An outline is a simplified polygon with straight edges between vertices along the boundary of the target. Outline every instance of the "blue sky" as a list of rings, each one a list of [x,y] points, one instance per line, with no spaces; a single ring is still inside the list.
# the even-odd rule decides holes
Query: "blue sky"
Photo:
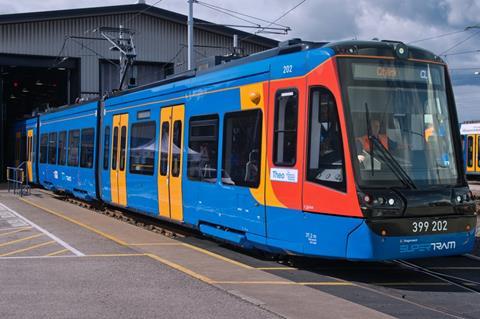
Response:
[[[474,71],[480,71],[480,52],[468,52],[480,49],[480,29],[472,29],[465,31],[465,27],[480,24],[480,0],[321,0],[306,0],[303,4],[277,22],[291,27],[292,31],[287,36],[273,35],[265,35],[281,40],[295,37],[315,41],[354,39],[390,39],[402,41],[406,43],[432,37],[433,39],[413,43],[438,54],[448,54],[444,58],[449,65],[454,85],[454,89],[460,121],[480,119],[480,75],[475,75]],[[12,13],[122,4],[133,4],[137,0],[34,0],[0,0],[1,13]],[[244,0],[240,1],[228,0],[203,0],[209,3],[271,21],[277,19],[301,0]],[[214,22],[229,24],[245,24],[245,22],[196,4],[194,16]],[[187,13],[187,0],[162,0],[155,6],[182,13]],[[158,0],[147,0],[148,4],[154,5]]]

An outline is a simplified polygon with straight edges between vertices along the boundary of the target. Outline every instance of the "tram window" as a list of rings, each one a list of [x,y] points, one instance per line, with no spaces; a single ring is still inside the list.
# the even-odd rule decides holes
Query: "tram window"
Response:
[[[126,152],[126,135],[127,131],[126,130],[126,126],[122,126],[121,128],[120,143],[120,163],[119,165],[120,171],[124,171],[125,170]]]
[[[476,135],[477,139],[477,167],[480,167],[480,135]]]
[[[70,132],[69,130],[68,143],[68,166],[78,166],[79,158],[80,135],[80,130],[71,130]]]
[[[58,134],[58,165],[65,165],[66,163],[67,146],[66,141],[66,131],[63,131]]]
[[[188,179],[216,183],[217,175],[218,141],[218,123],[219,119],[218,115],[208,115],[204,116],[191,117],[189,124],[189,138],[187,162]]]
[[[473,145],[474,139],[473,141],[473,136],[468,136],[467,139],[467,166],[469,167],[473,167]]]
[[[160,164],[160,173],[162,176],[166,176],[168,171],[168,154],[170,146],[169,143],[170,143],[169,132],[169,122],[164,122],[162,123],[161,132],[161,137]]]
[[[116,170],[117,168],[117,160],[118,142],[118,127],[114,127],[113,137],[112,154],[112,170]]]
[[[342,141],[338,114],[335,100],[331,92],[324,88],[312,88],[310,94],[309,120],[308,158],[307,175],[307,180],[333,188],[344,191],[346,190]]]
[[[31,153],[32,151],[32,137],[28,136],[30,137],[27,137],[27,161],[32,161]]]
[[[40,163],[46,163],[47,161],[47,157],[48,139],[48,134],[43,134],[41,135],[40,146]]]
[[[104,170],[108,170],[109,162],[110,142],[110,126],[106,126],[105,128],[104,137],[104,143],[103,156],[104,154],[103,163],[103,168]]]
[[[298,93],[296,89],[290,89],[286,90],[281,90],[276,92],[275,116],[274,139],[274,163],[278,166],[291,166],[295,165],[296,161],[297,133],[298,105]]]
[[[259,109],[225,114],[224,129],[222,167],[223,168],[222,183],[231,185],[251,187],[255,188],[258,187],[260,179],[260,157],[262,130],[262,113]]]
[[[53,132],[49,134],[48,157],[48,163],[51,164],[56,164],[57,150],[57,133],[55,132]]]
[[[181,163],[182,141],[182,121],[178,120],[174,122],[173,127],[173,134],[172,157],[172,176],[177,177],[179,176],[181,167]]]
[[[154,121],[150,121],[148,122],[142,122],[133,124],[131,128],[130,155],[130,173],[134,174],[153,175],[154,173],[154,167],[156,147],[156,126]]]
[[[82,129],[81,134],[81,140],[80,163],[80,167],[87,168],[92,168],[94,160],[94,128],[88,128],[86,129]]]

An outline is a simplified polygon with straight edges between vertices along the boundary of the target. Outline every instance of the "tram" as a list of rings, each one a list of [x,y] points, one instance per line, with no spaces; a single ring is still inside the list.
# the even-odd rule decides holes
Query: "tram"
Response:
[[[476,121],[461,123],[460,130],[462,136],[462,140],[464,161],[464,166],[466,170],[466,176],[474,178],[480,175],[480,122]]]
[[[113,94],[99,100],[64,107],[40,114],[23,125],[25,131],[18,133],[32,138],[27,147],[28,178],[48,189],[64,192],[85,200],[96,201],[195,228],[204,234],[246,248],[267,250],[274,253],[357,260],[382,260],[455,255],[470,252],[474,247],[476,222],[475,205],[465,177],[460,135],[451,83],[445,63],[437,56],[425,50],[393,41],[352,41],[328,43],[313,43],[296,39],[280,43],[279,47],[200,71],[192,71],[145,86]]]

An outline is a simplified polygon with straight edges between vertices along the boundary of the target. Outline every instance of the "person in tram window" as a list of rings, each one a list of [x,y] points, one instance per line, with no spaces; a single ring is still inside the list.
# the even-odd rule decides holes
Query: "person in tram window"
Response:
[[[375,138],[388,150],[393,150],[397,148],[397,143],[392,140],[388,138],[387,134],[381,132],[381,123],[379,119],[374,118],[370,122],[370,128],[371,136]],[[372,144],[367,132],[366,134],[357,138],[356,143],[358,158],[359,162],[362,163],[366,160],[365,154],[371,154],[371,150],[370,148]]]

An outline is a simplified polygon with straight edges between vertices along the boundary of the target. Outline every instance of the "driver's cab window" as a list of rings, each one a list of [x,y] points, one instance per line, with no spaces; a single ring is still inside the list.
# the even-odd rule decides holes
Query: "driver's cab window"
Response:
[[[340,126],[336,103],[333,94],[325,88],[312,88],[310,92],[309,119],[308,159],[307,170],[307,180],[333,188],[344,191],[346,190],[344,163],[344,159]]]

